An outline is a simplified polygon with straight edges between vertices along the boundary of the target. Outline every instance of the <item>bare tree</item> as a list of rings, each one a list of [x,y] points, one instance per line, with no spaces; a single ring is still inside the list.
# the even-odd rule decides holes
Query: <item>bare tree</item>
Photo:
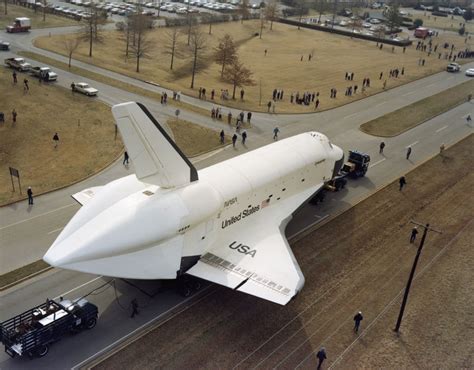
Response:
[[[305,15],[308,11],[308,5],[305,0],[298,0],[297,3],[297,7],[299,19],[298,30],[300,30],[300,23],[301,25],[303,15]],[[338,0],[333,0],[336,1]]]
[[[172,27],[174,28],[169,28],[165,33],[164,49],[164,53],[170,55],[171,57],[170,66],[170,70],[172,70],[175,56],[178,56],[179,52],[178,45],[179,37],[180,37],[182,33],[181,32],[177,27]]]
[[[327,0],[317,0],[316,5],[316,10],[318,11],[319,15],[318,20],[318,24],[321,23],[321,19],[322,15],[326,9],[327,7]]]
[[[254,85],[255,83],[251,77],[253,73],[247,68],[243,66],[243,64],[236,58],[232,64],[225,70],[225,79],[233,85],[233,92],[232,99],[235,99],[236,88],[245,86]]]
[[[215,59],[216,63],[222,65],[221,73],[221,77],[223,77],[224,72],[226,65],[233,63],[237,56],[237,49],[233,39],[229,34],[225,34],[223,38],[219,39],[219,43],[216,48]]]
[[[270,21],[270,30],[272,30],[274,20],[279,16],[280,12],[280,10],[278,4],[276,0],[270,0],[270,2],[264,7],[265,18]]]
[[[48,3],[47,0],[43,0],[42,2],[43,18],[43,22],[47,21],[46,20],[46,11]]]
[[[212,26],[214,22],[215,24],[216,19],[217,19],[215,15],[211,13],[203,13],[201,17],[204,21],[204,22],[209,23],[209,35],[213,34],[212,33]]]
[[[77,50],[80,45],[81,41],[80,37],[69,38],[65,37],[63,43],[64,43],[64,47],[66,51],[68,58],[68,66],[70,69],[71,65],[71,62],[73,53]]]
[[[197,27],[193,27],[190,38],[190,45],[189,45],[192,55],[193,60],[192,65],[192,78],[190,88],[194,88],[194,84],[195,74],[198,68],[198,63],[201,57],[203,52],[206,48],[207,44],[207,36]]]
[[[249,15],[250,15],[249,6],[249,0],[241,0],[239,5],[238,12],[240,14],[241,18],[241,23],[243,24],[244,19],[248,19]]]
[[[8,0],[4,0],[4,14],[7,15],[8,13]]]
[[[193,29],[196,28],[196,27],[198,23],[194,13],[189,13],[188,11],[187,16],[187,43],[188,47],[190,44],[191,34],[193,33]]]
[[[261,39],[262,37],[265,20],[265,17],[263,13],[261,11],[260,16],[260,27],[259,38]]]
[[[147,37],[147,33],[151,30],[152,26],[152,22],[149,17],[141,13],[141,11],[137,11],[137,13],[133,15],[133,22],[132,22],[135,40],[134,44],[130,48],[130,53],[136,60],[136,72],[139,73],[140,71],[140,62],[141,58],[148,57],[149,53],[153,46],[151,42]]]
[[[360,32],[360,30],[364,27],[362,26],[363,22],[362,19],[358,18],[352,21],[352,32],[354,33],[355,30]]]
[[[100,32],[101,30],[101,26],[105,24],[105,20],[103,15],[99,12],[93,2],[90,9],[90,12],[83,19],[83,32],[82,30],[84,40],[89,42],[89,57],[92,57],[93,47],[93,43],[101,41],[101,36]]]

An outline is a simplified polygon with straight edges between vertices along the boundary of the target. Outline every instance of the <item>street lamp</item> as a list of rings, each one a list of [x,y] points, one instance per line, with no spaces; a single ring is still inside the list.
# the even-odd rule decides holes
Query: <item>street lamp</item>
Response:
[[[419,226],[423,227],[424,229],[423,235],[416,255],[407,284],[399,314],[396,325],[394,331],[398,333],[400,328],[404,312],[408,297],[409,292],[411,285],[415,272],[417,265],[427,234],[428,230],[430,230],[441,234],[443,232],[430,228],[429,224],[424,225],[420,223],[413,221],[409,221],[412,223]]]

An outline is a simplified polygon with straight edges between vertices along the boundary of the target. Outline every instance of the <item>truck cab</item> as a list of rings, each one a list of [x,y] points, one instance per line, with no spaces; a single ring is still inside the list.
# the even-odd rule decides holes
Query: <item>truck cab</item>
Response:
[[[13,24],[9,26],[6,27],[6,32],[10,33],[27,32],[31,29],[31,21],[29,18],[25,17],[20,17],[16,18]]]

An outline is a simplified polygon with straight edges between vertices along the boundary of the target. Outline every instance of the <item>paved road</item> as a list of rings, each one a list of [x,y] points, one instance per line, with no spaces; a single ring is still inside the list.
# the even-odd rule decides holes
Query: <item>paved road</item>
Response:
[[[346,150],[355,148],[368,152],[372,157],[372,165],[367,178],[351,182],[347,190],[333,194],[322,206],[305,208],[288,227],[287,234],[291,236],[298,230],[344,209],[435,154],[442,143],[451,144],[472,132],[472,127],[467,126],[464,117],[473,112],[473,104],[466,103],[395,138],[387,140],[386,156],[379,156],[378,150],[379,139],[364,134],[357,129],[359,125],[369,119],[382,115],[419,99],[460,83],[465,80],[464,76],[441,73],[331,111],[309,115],[256,115],[249,136],[248,147],[228,148],[208,158],[197,159],[196,167],[201,168],[270,142],[272,129],[276,124],[280,127],[283,137],[309,130],[318,130],[328,135],[333,142]],[[5,353],[0,355],[0,368],[69,368],[81,362],[182,301],[172,290],[166,290],[152,298],[119,279],[114,286],[106,285],[89,298],[99,306],[101,314],[99,325],[93,332],[86,332],[55,344],[47,358],[34,361],[10,360]],[[68,195],[90,186],[100,185],[131,172],[118,163],[105,171],[81,183],[57,192],[38,197],[33,208],[29,208],[22,202],[0,209],[0,231],[2,235],[2,270],[38,259],[49,246],[53,239],[78,208]],[[0,321],[34,305],[46,298],[62,295],[69,299],[89,293],[92,289],[100,287],[109,279],[66,271],[54,270],[0,294]],[[107,86],[90,81],[101,90],[101,99],[110,103],[140,99],[161,119],[167,119],[160,104]],[[132,320],[127,318],[129,313],[125,309],[133,297],[138,297],[140,305],[144,306],[140,315]],[[140,284],[151,296],[158,290],[157,283]],[[59,70],[60,81],[70,78],[77,81],[78,77]],[[413,146],[412,161],[407,161],[404,156],[407,145]],[[214,122],[201,119],[201,124],[213,126]],[[203,104],[209,103],[189,98],[190,103]],[[65,86],[69,85],[70,81],[64,81]]]

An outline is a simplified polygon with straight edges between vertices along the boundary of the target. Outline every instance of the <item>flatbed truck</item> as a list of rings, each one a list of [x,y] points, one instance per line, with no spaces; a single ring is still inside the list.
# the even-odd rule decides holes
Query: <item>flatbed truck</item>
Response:
[[[30,357],[44,357],[49,351],[50,345],[70,333],[76,333],[82,330],[94,328],[97,322],[99,308],[82,297],[73,301],[67,300],[63,300],[57,301],[48,299],[42,304],[30,309],[23,313],[0,323],[0,341],[5,347],[5,352],[12,357],[28,355]]]

